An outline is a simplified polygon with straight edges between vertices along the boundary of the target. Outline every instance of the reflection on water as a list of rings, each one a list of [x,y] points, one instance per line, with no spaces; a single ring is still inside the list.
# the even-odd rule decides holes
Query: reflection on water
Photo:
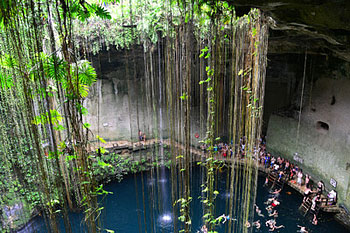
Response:
[[[161,183],[166,183],[168,180],[166,178],[162,178],[161,180],[160,178],[158,182]]]
[[[142,232],[151,232],[170,233],[174,232],[174,223],[179,224],[178,216],[173,216],[172,210],[171,189],[171,181],[164,178],[157,177],[153,171],[153,174],[145,172],[143,183],[140,176],[136,176],[136,183],[134,175],[126,176],[121,183],[113,182],[105,186],[106,191],[114,192],[100,199],[101,204],[104,208],[101,214],[102,229],[109,229],[119,233],[138,233],[140,227]],[[307,226],[309,232],[318,233],[343,233],[350,232],[327,216],[320,217],[318,226],[313,226],[309,220],[305,218],[298,212],[298,208],[302,200],[302,196],[287,186],[281,192],[280,198],[281,204],[277,209],[280,216],[277,219],[278,226],[282,224],[287,227],[280,229],[280,233],[295,233],[298,229],[297,225]],[[191,210],[192,232],[198,232],[203,224],[203,213],[202,204],[198,198],[201,194],[201,188],[200,169],[194,167],[192,173],[192,182],[191,195],[193,199],[190,205]],[[263,186],[264,182],[264,178],[259,176],[256,202],[265,217],[255,216],[254,220],[260,220],[261,226],[259,231],[253,230],[253,232],[267,233],[270,230],[265,226],[265,222],[269,219],[264,203],[270,195],[269,190]],[[217,188],[219,194],[215,204],[215,217],[225,214],[227,199],[230,197],[229,190],[226,190],[226,184],[221,180],[226,180],[226,173],[224,172],[219,175]],[[18,233],[30,233],[34,232],[43,233],[47,232],[43,218],[37,217]],[[70,213],[70,219],[74,233],[85,233],[83,221],[83,214],[75,213]],[[216,231],[220,233],[225,232],[226,223],[219,225]],[[165,173],[162,177],[170,177],[169,170],[165,169]],[[136,201],[136,197],[135,190],[138,190],[138,201]],[[62,219],[60,219],[61,229],[64,229]],[[142,182],[144,185],[144,194],[142,194]]]
[[[173,232],[173,224],[172,220],[173,218],[171,214],[170,213],[166,213],[166,214],[161,215],[158,220],[159,222],[160,229],[163,231],[169,232]]]
[[[171,215],[167,214],[165,214],[161,216],[161,221],[164,222],[170,222],[172,219]]]

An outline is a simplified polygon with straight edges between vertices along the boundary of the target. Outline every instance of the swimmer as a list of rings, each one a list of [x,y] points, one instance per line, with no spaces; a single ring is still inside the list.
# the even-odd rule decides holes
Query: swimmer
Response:
[[[275,198],[271,204],[272,207],[275,207],[279,205],[281,203],[279,202],[278,202]]]
[[[272,192],[270,193],[273,194],[275,195],[280,193],[282,189],[276,189]]]
[[[261,220],[258,220],[252,223],[254,224],[251,224],[257,228],[255,229],[260,229],[261,226],[260,221]]]
[[[308,230],[307,232],[306,227],[298,225],[297,226],[301,229],[296,232],[304,233],[308,233]]]
[[[267,186],[269,181],[268,178],[269,177],[266,177],[265,182],[263,186]]]
[[[248,222],[250,221],[246,221],[245,226],[246,228],[250,228],[251,226],[252,225]]]
[[[275,191],[271,192],[270,192],[274,198],[278,198],[282,189],[277,190],[279,189],[275,189]]]
[[[283,228],[286,226],[282,225],[278,226],[273,225],[269,230],[269,231],[273,231],[277,229]]]
[[[265,224],[266,226],[272,228],[270,227],[276,224],[276,223],[275,219],[271,219],[267,221],[266,222]]]
[[[271,208],[273,207],[270,206],[266,207],[266,209],[269,215],[271,214],[273,209]]]
[[[222,215],[216,218],[215,220],[219,222],[219,224],[221,220],[224,219],[222,223],[224,223],[228,220],[237,221],[237,219],[230,219],[229,215],[222,214]]]
[[[261,211],[257,205],[255,203],[254,205],[256,209],[256,214],[257,212],[258,216],[262,217],[266,217],[261,213]]]
[[[275,199],[277,198],[271,198],[269,199],[264,203],[268,205],[269,206],[265,208],[267,209],[271,207],[272,208],[273,208],[279,205],[281,203]]]
[[[269,205],[275,200],[275,197],[271,197],[273,198],[267,198],[269,199],[265,202],[263,203]]]
[[[277,218],[278,217],[278,213],[277,210],[274,210],[274,212],[269,214],[269,217],[272,217]]]
[[[317,225],[318,223],[317,217],[315,213],[312,221],[313,226],[314,225]]]

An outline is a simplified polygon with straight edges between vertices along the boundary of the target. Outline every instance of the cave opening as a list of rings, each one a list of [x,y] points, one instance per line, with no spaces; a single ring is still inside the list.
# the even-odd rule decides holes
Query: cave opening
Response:
[[[336,99],[334,95],[332,97],[331,105],[334,105],[336,103]]]
[[[329,130],[329,125],[326,123],[322,121],[317,121],[317,122],[316,126],[318,130],[322,130],[327,131]]]

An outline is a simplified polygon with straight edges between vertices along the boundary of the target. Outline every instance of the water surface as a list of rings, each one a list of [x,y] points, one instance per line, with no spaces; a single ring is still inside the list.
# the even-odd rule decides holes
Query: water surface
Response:
[[[105,207],[101,215],[101,221],[103,229],[109,229],[119,233],[157,232],[168,233],[174,232],[173,227],[174,216],[172,216],[171,191],[171,184],[168,178],[170,174],[169,170],[160,171],[161,177],[157,178],[155,173],[147,172],[143,172],[143,181],[140,173],[135,175],[127,175],[120,183],[113,182],[105,186],[105,189],[114,193],[100,199],[101,205]],[[286,185],[281,193],[280,198],[281,204],[277,209],[279,213],[277,220],[277,226],[282,224],[286,227],[273,232],[295,233],[299,229],[296,225],[302,225],[308,228],[309,232],[320,233],[343,233],[350,232],[345,228],[334,220],[331,216],[321,215],[317,226],[312,225],[309,219],[304,218],[297,209],[302,201],[302,196],[291,188]],[[199,168],[193,168],[191,180],[192,186],[191,192],[193,199],[191,204],[192,218],[192,232],[198,232],[203,224],[202,220],[203,212],[201,204],[198,198],[200,196],[202,175]],[[218,188],[219,194],[217,198],[216,209],[216,215],[218,216],[225,213],[225,203],[230,194],[225,190],[226,172],[221,172],[218,178]],[[263,187],[264,177],[259,177],[258,186],[257,205],[262,209],[262,213],[267,216],[264,203],[269,196],[269,188]],[[47,232],[43,218],[36,218],[24,229],[19,233],[38,232]],[[70,213],[71,222],[74,233],[86,232],[82,223],[82,214],[74,213]],[[262,224],[261,229],[254,229],[253,232],[269,232],[264,222],[271,218],[255,216],[255,220],[259,219]],[[221,233],[225,232],[225,224],[218,226],[217,231]],[[63,221],[60,222],[63,230]]]

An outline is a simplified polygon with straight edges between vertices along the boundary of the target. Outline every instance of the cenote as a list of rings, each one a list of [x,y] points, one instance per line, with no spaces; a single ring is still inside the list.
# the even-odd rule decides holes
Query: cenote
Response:
[[[349,0],[325,1],[268,0],[56,0],[0,0],[0,232],[132,233],[143,232],[210,233],[293,232],[300,231],[342,233],[350,229],[350,104],[350,55]],[[264,202],[269,199],[269,209],[274,216],[269,217]],[[269,192],[280,195],[278,199],[271,198]]]
[[[106,185],[106,190],[114,193],[105,196],[99,200],[104,208],[101,214],[101,226],[107,229],[111,229],[117,232],[127,232],[132,233],[143,232],[162,232],[167,233],[174,232],[172,205],[169,201],[171,198],[171,186],[169,178],[170,174],[169,169],[165,168],[165,177],[159,178],[155,175],[152,176],[150,171],[143,172],[143,182],[142,182],[140,173],[127,175],[121,182],[112,182]],[[281,205],[276,208],[279,213],[277,220],[277,226],[282,224],[286,227],[274,232],[284,232],[288,233],[295,232],[299,229],[297,225],[307,226],[309,232],[326,233],[345,233],[350,231],[334,220],[331,215],[324,214],[320,217],[318,226],[312,225],[310,219],[305,218],[298,209],[302,201],[302,196],[293,189],[286,185],[283,189],[279,198]],[[202,203],[196,197],[200,197],[202,189],[201,184],[202,174],[200,166],[195,166],[192,171],[192,183],[191,190],[194,198],[191,204],[192,232],[198,232],[203,224],[202,216],[203,212]],[[270,188],[263,186],[265,180],[266,174],[260,174],[258,180],[258,190],[256,202],[266,217],[262,217],[255,215],[254,220],[260,220],[262,223],[260,230],[254,229],[253,232],[270,232],[264,222],[274,217],[268,217],[264,202],[271,197]],[[218,176],[217,188],[219,192],[217,196],[215,205],[216,207],[215,212],[216,216],[220,216],[227,211],[225,204],[229,197],[229,193],[226,187],[227,170],[223,169]],[[33,233],[31,232],[43,233],[47,231],[44,221],[41,217],[37,217],[18,233]],[[70,217],[72,224],[73,232],[84,232],[83,214],[77,214],[71,213]],[[217,225],[216,231],[220,233],[225,232],[226,223]],[[61,219],[61,226],[64,224]],[[62,226],[62,232],[65,232]]]

